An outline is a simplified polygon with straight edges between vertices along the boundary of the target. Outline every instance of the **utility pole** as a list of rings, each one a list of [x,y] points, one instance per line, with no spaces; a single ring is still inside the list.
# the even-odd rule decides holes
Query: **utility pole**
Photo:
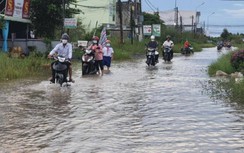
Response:
[[[175,7],[175,28],[178,29],[178,7]]]
[[[192,20],[192,32],[194,32],[194,15],[191,16]]]
[[[181,34],[183,31],[183,27],[182,16],[180,16],[180,30]]]
[[[63,15],[62,13],[63,20],[63,23],[62,34],[65,32],[64,22],[65,18],[65,0],[62,0],[62,4],[63,12],[62,11]]]
[[[120,43],[123,44],[123,28],[122,15],[122,5],[121,0],[118,0],[118,8],[119,12],[120,26]]]
[[[134,7],[131,1],[132,0],[130,0],[130,4],[129,2],[130,8],[130,20],[131,34],[131,44],[133,44],[133,39],[134,35],[133,37],[134,26],[133,23],[134,25],[133,20],[133,7]]]

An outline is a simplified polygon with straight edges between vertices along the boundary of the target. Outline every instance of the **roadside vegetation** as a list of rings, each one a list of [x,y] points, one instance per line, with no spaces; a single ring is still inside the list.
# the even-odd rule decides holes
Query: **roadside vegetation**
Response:
[[[32,54],[30,56],[23,58],[11,58],[8,54],[0,52],[0,67],[1,71],[0,76],[0,81],[4,81],[16,79],[23,78],[33,77],[41,75],[42,76],[46,74],[45,71],[45,69],[49,69],[49,67],[45,67],[45,64],[49,62],[51,62],[45,58]]]
[[[244,35],[240,34],[234,35],[230,33],[225,29],[224,29],[222,33],[220,38],[215,38],[211,40],[216,42],[220,40],[229,40],[232,44],[233,46],[237,48],[236,50],[223,55],[215,62],[210,65],[208,69],[208,74],[211,76],[215,76],[216,72],[216,71],[220,70],[228,74],[234,73],[236,72],[240,72],[244,75],[244,44],[242,38],[243,40]],[[244,103],[243,98],[244,100],[244,81],[242,78],[241,80],[237,82],[235,78],[230,77],[228,82],[226,79],[216,81],[213,83],[214,89],[213,88],[214,93],[220,93],[219,99],[220,98],[224,99],[230,102],[235,102],[243,105]]]

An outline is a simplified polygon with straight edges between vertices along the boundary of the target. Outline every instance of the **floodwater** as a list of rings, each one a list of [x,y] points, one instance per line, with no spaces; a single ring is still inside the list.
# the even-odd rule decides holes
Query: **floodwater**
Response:
[[[214,47],[203,51],[187,57],[183,56],[176,56],[171,63],[164,63],[161,59],[156,68],[146,68],[145,59],[138,59],[133,62],[113,63],[110,73],[101,77],[99,76],[81,77],[81,72],[80,68],[76,68],[74,72],[74,78],[76,82],[70,86],[61,88],[57,85],[51,84],[47,81],[29,80],[24,80],[12,83],[9,87],[5,85],[0,90],[0,152],[3,153],[155,153],[190,152],[194,153],[199,152],[244,153],[244,111],[242,107],[233,107],[222,100],[214,100],[207,94],[205,94],[203,86],[214,78],[208,78],[207,71],[207,66],[217,59],[219,55]]]

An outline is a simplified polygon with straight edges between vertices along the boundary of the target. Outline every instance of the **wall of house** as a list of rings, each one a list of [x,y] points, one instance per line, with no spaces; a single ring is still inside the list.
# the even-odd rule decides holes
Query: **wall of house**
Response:
[[[15,39],[14,41],[10,40],[8,40],[8,50],[11,51],[9,50],[13,47],[21,47],[21,49],[22,49],[24,53],[28,53],[28,51],[30,51],[31,48],[35,48],[38,52],[44,53],[48,51],[49,51],[46,45],[43,41],[42,39],[27,39],[29,40],[23,39]],[[52,41],[51,43],[51,47],[54,48],[56,44],[60,43],[58,42],[60,41]],[[3,41],[0,41],[0,45],[1,45],[0,47],[2,48]],[[28,47],[28,50],[27,49]]]
[[[78,5],[74,6],[82,10],[82,11],[83,12],[78,15],[75,16],[80,19],[81,19],[83,24],[86,26],[86,30],[90,31],[96,27],[96,23],[98,23],[98,27],[99,26],[106,24],[115,25],[116,7],[116,0],[91,0],[87,1],[80,1],[79,0]]]

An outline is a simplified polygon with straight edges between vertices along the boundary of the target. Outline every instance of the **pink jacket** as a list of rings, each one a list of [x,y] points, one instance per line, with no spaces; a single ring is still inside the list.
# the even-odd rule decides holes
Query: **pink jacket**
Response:
[[[100,45],[92,45],[87,48],[94,50],[95,52],[95,60],[103,60],[103,55],[102,46]]]

